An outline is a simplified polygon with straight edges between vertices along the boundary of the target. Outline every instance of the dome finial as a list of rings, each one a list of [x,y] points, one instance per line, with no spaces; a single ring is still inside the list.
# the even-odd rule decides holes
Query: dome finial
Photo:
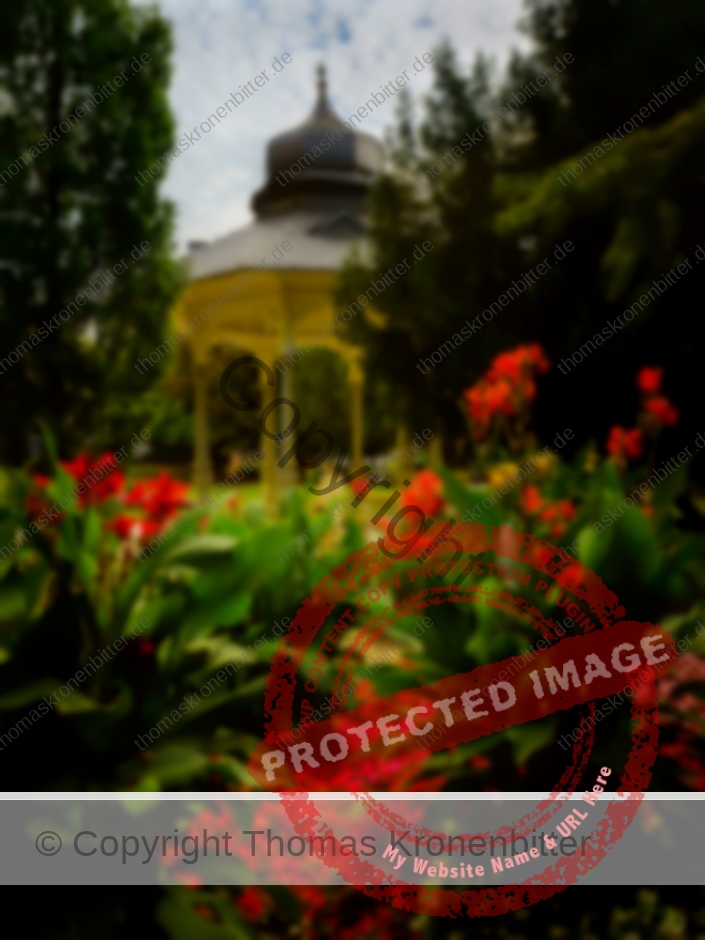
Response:
[[[334,116],[328,97],[326,68],[323,64],[319,64],[316,69],[317,73],[317,99],[313,114],[313,117],[320,118],[330,118]]]
[[[319,64],[317,67],[317,81],[318,95],[319,103],[327,98],[327,87],[326,70],[324,64]]]

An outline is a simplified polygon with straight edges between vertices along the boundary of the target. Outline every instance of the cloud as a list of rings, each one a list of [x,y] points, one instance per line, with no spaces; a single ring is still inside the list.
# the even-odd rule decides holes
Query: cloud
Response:
[[[250,220],[249,198],[264,182],[265,146],[272,137],[304,120],[312,109],[315,93],[315,66],[321,62],[327,65],[331,102],[344,119],[369,98],[369,93],[410,67],[415,58],[431,51],[444,38],[449,36],[463,63],[469,63],[480,50],[504,63],[512,46],[526,48],[526,40],[514,29],[521,13],[521,0],[487,0],[483,6],[450,0],[349,0],[342,16],[339,5],[328,0],[159,0],[161,11],[173,24],[175,40],[175,71],[170,97],[180,137],[207,118],[226,97],[266,69],[271,80],[210,133],[207,138],[178,158],[171,166],[161,191],[175,202],[178,212],[177,238],[181,249],[191,238],[208,240],[238,228]],[[383,129],[395,122],[393,103],[366,119],[364,130],[382,137]],[[432,75],[429,69],[415,77],[412,89],[416,98],[429,90]],[[274,77],[271,61],[287,51],[293,58],[285,70]]]

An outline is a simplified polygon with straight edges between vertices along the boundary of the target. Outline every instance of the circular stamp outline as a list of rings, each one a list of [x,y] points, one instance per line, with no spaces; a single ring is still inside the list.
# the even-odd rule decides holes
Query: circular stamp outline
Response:
[[[631,824],[650,780],[658,735],[658,707],[654,678],[648,678],[641,684],[639,698],[633,701],[631,746],[615,793],[627,799],[609,803],[604,818],[596,824],[589,858],[565,857],[519,884],[463,890],[421,886],[395,880],[367,862],[322,860],[344,878],[354,875],[356,886],[369,895],[407,911],[435,916],[465,917],[494,916],[531,905],[559,893],[597,865]],[[292,730],[294,697],[298,676],[298,664],[334,609],[369,579],[390,569],[395,561],[375,541],[353,553],[321,580],[303,600],[275,654],[265,688],[265,741],[272,744],[279,735]],[[480,522],[454,528],[447,540],[462,544],[463,552],[494,552],[497,558],[530,565],[539,574],[547,575],[589,609],[603,631],[625,622],[625,611],[614,594],[596,574],[546,541],[503,525],[487,531]],[[595,734],[592,730],[574,744],[573,760],[546,801],[534,811],[548,818],[565,803],[557,797],[572,793],[590,753]],[[303,801],[300,791],[283,791],[279,796],[296,832],[303,837],[321,834],[313,829],[321,815],[312,800]],[[359,794],[371,814],[387,825],[393,815],[368,795]],[[466,592],[442,586],[436,598],[437,603],[462,600]],[[395,619],[429,603],[413,603],[413,594],[403,606],[397,603]],[[372,632],[366,626],[368,648],[388,621],[373,615],[371,622],[381,621]],[[553,640],[546,619],[536,618],[543,634]],[[426,534],[429,541],[443,529],[440,522]],[[342,685],[342,669],[333,684]],[[547,874],[556,881],[546,883]]]

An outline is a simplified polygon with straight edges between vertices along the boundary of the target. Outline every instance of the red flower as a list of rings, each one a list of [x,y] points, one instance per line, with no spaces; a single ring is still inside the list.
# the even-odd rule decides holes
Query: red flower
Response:
[[[549,369],[549,363],[541,346],[537,342],[523,346],[518,347],[514,350],[501,353],[494,358],[487,373],[487,379],[494,380],[500,376],[508,378],[512,384],[516,385],[524,381],[533,371],[540,375]]]
[[[423,511],[427,519],[432,518],[442,509],[446,502],[443,496],[443,481],[439,476],[429,469],[424,469],[415,476],[407,490],[403,494],[401,502],[403,506],[415,506]],[[415,528],[419,523],[415,521]]]
[[[551,537],[556,538],[561,537],[568,527],[567,523],[575,516],[575,506],[568,500],[563,500],[559,502],[548,506],[540,513],[540,521],[553,523],[550,529]]]
[[[356,496],[359,496],[368,484],[372,478],[361,477],[354,480],[350,483],[351,489],[355,492]]]
[[[550,367],[542,348],[537,342],[496,355],[484,376],[464,392],[475,436],[479,441],[485,436],[493,418],[500,413],[512,418],[528,407],[536,397],[535,375],[544,373]]]
[[[162,524],[158,521],[148,519],[136,518],[121,514],[106,524],[106,528],[115,532],[122,539],[126,539],[131,538],[140,541],[147,541],[163,529]]]
[[[619,460],[623,461],[627,459],[636,459],[642,454],[643,448],[643,435],[641,429],[636,429],[626,430],[618,425],[614,425],[610,430],[606,446],[607,452],[613,457]]]
[[[38,493],[30,493],[26,496],[25,503],[25,509],[28,517],[31,521],[36,523],[42,515],[48,515],[51,508],[50,504]],[[54,521],[58,522],[64,519],[64,513],[57,513],[55,517]]]
[[[663,367],[653,367],[645,366],[637,373],[637,385],[640,391],[647,395],[657,394],[661,389]]]
[[[523,488],[520,502],[520,506],[523,512],[529,516],[540,512],[539,519],[545,523],[552,523],[550,530],[551,536],[557,538],[565,532],[568,522],[574,518],[576,511],[574,504],[569,500],[563,500],[550,504],[541,495],[537,487],[533,485],[528,485]]]
[[[145,656],[152,655],[155,649],[154,643],[148,637],[140,637],[137,647],[138,655]]]
[[[325,906],[326,902],[326,896],[320,888],[314,886],[302,885],[300,886],[292,886],[291,889],[308,914],[310,915],[315,913]]]
[[[178,510],[188,504],[186,497],[189,488],[188,484],[182,483],[170,477],[168,473],[162,471],[157,478],[147,479],[138,481],[124,499],[125,504],[129,506],[137,506],[142,509],[156,522],[163,523],[173,516]]]
[[[112,452],[106,452],[93,461],[88,452],[81,452],[74,460],[60,463],[63,469],[85,488],[86,492],[79,494],[79,502],[82,506],[89,502],[94,503],[103,501],[122,492],[126,478],[123,473],[117,470],[117,462]]]
[[[490,758],[483,754],[479,754],[470,759],[470,763],[473,769],[480,771],[485,770],[491,767],[492,763]]]
[[[645,409],[653,415],[657,421],[665,426],[670,426],[675,425],[678,421],[680,416],[678,410],[673,406],[668,398],[664,396],[655,396],[645,400]]]
[[[527,514],[533,514],[539,511],[543,505],[543,500],[537,487],[533,485],[528,485],[524,487],[521,498],[521,506],[523,511]]]
[[[121,539],[126,539],[130,537],[137,522],[134,518],[123,515],[119,515],[109,522],[106,527],[111,530],[116,532]]]
[[[263,889],[257,886],[249,886],[244,889],[237,898],[236,903],[238,908],[242,914],[247,920],[254,921],[260,920],[266,915],[268,906],[269,896]]]

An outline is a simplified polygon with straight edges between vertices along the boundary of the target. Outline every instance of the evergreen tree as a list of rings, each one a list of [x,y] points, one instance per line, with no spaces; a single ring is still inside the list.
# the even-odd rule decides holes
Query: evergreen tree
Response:
[[[381,369],[408,413],[426,408],[439,414],[447,437],[461,439],[463,405],[458,396],[497,351],[528,341],[540,341],[556,366],[582,346],[671,269],[689,257],[693,270],[657,298],[642,314],[601,344],[568,377],[555,367],[546,378],[537,418],[544,439],[569,426],[575,433],[575,447],[593,436],[602,440],[610,423],[629,420],[636,404],[635,373],[645,363],[666,366],[669,393],[685,404],[679,437],[695,434],[699,417],[688,385],[701,352],[692,340],[692,313],[699,305],[705,278],[693,255],[705,239],[705,189],[701,165],[702,99],[705,89],[705,10],[684,0],[668,5],[618,0],[527,0],[532,51],[515,55],[497,92],[490,93],[487,67],[480,61],[467,79],[446,48],[435,56],[435,85],[419,128],[411,121],[409,107],[399,123],[389,171],[379,182],[374,199],[372,233],[376,254],[374,266],[350,265],[344,298],[346,302],[421,238],[433,240],[434,252],[373,303],[383,318],[370,313],[352,322],[349,335],[364,344],[374,369]],[[458,325],[479,316],[521,276],[544,258],[554,259],[552,270],[452,351],[425,374],[415,366],[457,334]],[[510,97],[548,68],[552,80],[508,113],[500,111]],[[476,130],[472,148],[457,147],[467,130]],[[556,264],[556,248],[568,241],[574,249]],[[628,122],[653,99],[656,103],[640,121]],[[614,144],[601,148],[605,136],[622,128]],[[463,455],[448,444],[446,458]],[[666,434],[663,447],[675,446]]]
[[[508,272],[507,250],[492,229],[496,207],[492,184],[496,164],[486,122],[489,98],[486,65],[480,60],[469,74],[463,75],[449,46],[442,46],[434,55],[435,84],[427,104],[427,117],[418,125],[408,98],[401,106],[398,126],[390,138],[390,165],[374,188],[371,213],[372,264],[354,260],[345,269],[340,300],[347,305],[381,275],[406,260],[409,269],[372,301],[376,310],[350,321],[349,336],[366,347],[369,373],[379,375],[394,391],[398,417],[408,428],[431,427],[443,434],[448,460],[460,456],[454,446],[466,433],[458,398],[492,343],[492,329],[480,333],[476,342],[460,342],[471,330],[466,324],[497,298]]]

